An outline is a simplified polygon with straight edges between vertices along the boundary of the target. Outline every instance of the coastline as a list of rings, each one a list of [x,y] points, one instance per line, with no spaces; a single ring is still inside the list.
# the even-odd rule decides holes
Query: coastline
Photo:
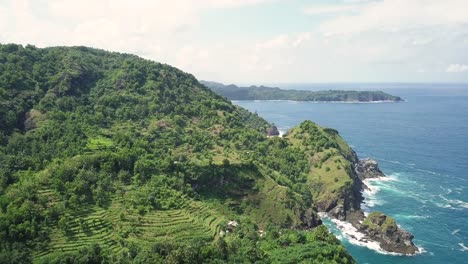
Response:
[[[418,245],[418,251],[413,254],[405,254],[386,251],[382,249],[379,242],[368,238],[365,234],[356,229],[351,223],[344,221],[339,220],[331,217],[325,212],[320,212],[319,215],[323,222],[326,223],[328,220],[341,234],[333,233],[338,239],[342,240],[344,239],[351,244],[362,247],[365,247],[371,250],[380,254],[386,255],[401,256],[414,256],[426,252],[425,249]],[[325,224],[329,230],[331,228]]]
[[[401,226],[415,235],[414,242],[418,248],[424,247],[425,252],[412,257],[381,254],[369,249],[349,243],[342,233],[333,226],[334,231],[360,263],[389,263],[401,261],[407,263],[429,264],[444,263],[449,259],[454,263],[465,263],[468,250],[467,240],[468,230],[466,218],[467,209],[462,202],[468,202],[468,184],[467,164],[463,159],[466,155],[466,124],[460,121],[468,113],[466,101],[467,97],[462,98],[443,90],[445,85],[435,85],[434,90],[413,90],[403,93],[390,90],[407,100],[404,104],[357,105],[341,104],[318,104],[275,102],[239,102],[239,104],[266,117],[277,126],[287,128],[306,118],[311,118],[319,124],[337,129],[341,135],[347,137],[349,146],[358,152],[360,158],[373,157],[387,177],[393,177],[395,181],[370,181],[371,185],[376,186],[380,189],[375,195],[365,194],[375,202],[374,208],[370,206],[370,199],[366,199],[361,208],[364,212],[379,210],[387,213],[396,219]],[[384,116],[389,118],[385,122],[375,125]],[[429,121],[433,119],[435,123],[444,124],[437,126]],[[402,113],[406,113],[404,118],[400,119]],[[426,94],[431,95],[431,103]],[[419,118],[428,115],[432,118]],[[330,227],[330,220],[325,224]],[[434,109],[433,105],[441,105]],[[428,133],[429,131],[442,133]],[[366,110],[360,111],[363,106]]]
[[[320,103],[342,104],[378,104],[385,103],[383,104],[390,103],[402,103],[406,102],[406,100],[396,101],[390,100],[386,100],[366,101],[313,101],[299,100],[301,101],[296,100],[276,99],[277,100],[269,99],[260,99],[262,100],[254,99],[245,99],[241,100],[237,99],[238,100],[231,100],[232,103],[240,102],[244,101],[263,102],[291,102],[295,103],[299,102]]]
[[[371,239],[366,234],[359,230],[349,222],[340,220],[329,216],[327,212],[318,212],[319,215],[323,222],[331,232],[341,240],[345,240],[351,244],[362,247],[365,247],[380,254],[398,256],[414,256],[426,252],[424,248],[420,246],[417,246],[417,251],[413,254],[406,254],[387,251],[382,248],[379,242]],[[384,181],[396,181],[395,177],[389,176],[383,176],[381,177],[369,178],[362,180],[363,184],[363,188],[362,193],[364,198],[360,206],[363,213],[367,217],[371,211],[370,208],[374,207],[376,203],[375,196],[380,191],[380,187],[372,184],[373,182]],[[339,233],[333,232],[335,228]]]

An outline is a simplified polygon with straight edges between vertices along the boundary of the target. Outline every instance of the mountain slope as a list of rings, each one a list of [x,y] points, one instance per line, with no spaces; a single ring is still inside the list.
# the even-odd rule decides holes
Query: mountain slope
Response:
[[[271,125],[259,117],[232,104],[203,86],[191,75],[171,67],[126,54],[112,53],[84,47],[60,47],[41,49],[10,44],[0,47],[0,263],[72,263],[107,262],[228,263],[262,262],[295,263],[310,259],[325,262],[354,263],[353,259],[333,236],[322,226],[316,212],[328,201],[345,205],[346,209],[355,210],[358,202],[350,198],[357,182],[351,172],[350,149],[334,130],[324,129],[307,120],[285,138],[265,136],[266,131]],[[332,176],[333,186],[328,183]]]
[[[230,85],[224,85],[220,83],[207,81],[199,81],[203,84],[218,94],[223,96],[231,100],[281,100],[304,101],[338,102],[376,102],[380,101],[397,102],[403,101],[402,98],[385,93],[381,91],[350,91],[338,90],[316,91],[294,90],[286,90],[275,87],[260,86],[240,87],[232,84]]]

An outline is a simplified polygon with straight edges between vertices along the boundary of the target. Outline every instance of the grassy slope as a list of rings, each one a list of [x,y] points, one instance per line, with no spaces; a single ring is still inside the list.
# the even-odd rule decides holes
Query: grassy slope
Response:
[[[294,145],[299,147],[306,153],[306,157],[312,165],[307,179],[307,183],[312,191],[315,203],[321,211],[325,211],[337,204],[343,204],[345,200],[350,198],[350,194],[354,184],[354,180],[350,171],[352,168],[352,151],[345,141],[340,137],[336,131],[328,128],[323,128],[309,121],[310,129],[315,131],[313,135],[309,134],[307,129],[302,128],[303,125],[295,128],[288,133],[286,138]],[[325,148],[307,144],[307,142],[314,141],[315,138],[323,138],[330,147]]]

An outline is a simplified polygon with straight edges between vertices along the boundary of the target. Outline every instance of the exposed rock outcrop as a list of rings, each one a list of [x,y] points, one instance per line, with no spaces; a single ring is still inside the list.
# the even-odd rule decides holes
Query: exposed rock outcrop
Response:
[[[328,204],[324,203],[329,208],[318,208],[326,212],[333,218],[351,223],[356,229],[365,235],[365,239],[379,242],[382,249],[388,252],[392,252],[402,254],[414,254],[419,251],[412,241],[414,236],[410,233],[398,227],[394,219],[379,212],[373,212],[366,217],[360,207],[361,202],[363,201],[362,190],[368,187],[362,182],[366,179],[373,178],[385,177],[384,173],[379,169],[377,161],[368,158],[361,161],[353,150],[350,157],[346,157],[353,165],[353,170],[348,172],[353,180],[352,188],[342,192],[342,203],[335,201],[328,201]]]
[[[267,132],[267,136],[279,136],[280,134],[276,126],[272,126],[268,128],[266,132]]]
[[[386,251],[403,254],[414,254],[419,251],[412,241],[414,237],[411,233],[400,228],[396,223],[394,219],[380,212],[373,212],[366,217],[360,222],[353,221],[352,224],[359,230],[365,234],[371,239],[380,243],[381,248]]]
[[[322,222],[315,211],[310,208],[304,212],[303,213],[300,218],[303,226],[301,227],[309,229],[317,226],[322,224]]]
[[[327,212],[331,216],[335,218],[343,221],[348,219],[348,215],[352,213],[360,210],[360,206],[364,199],[362,194],[362,190],[366,187],[360,178],[356,171],[357,163],[360,161],[355,151],[350,148],[350,154],[346,155],[346,159],[351,163],[352,169],[348,170],[348,173],[353,182],[340,190],[340,196],[341,201],[333,200],[324,201],[321,205],[328,205],[321,208],[319,207],[319,211]]]
[[[374,178],[383,177],[385,176],[381,170],[379,169],[377,161],[367,158],[368,159],[359,160],[355,165],[355,171],[361,180],[363,180],[369,178]]]

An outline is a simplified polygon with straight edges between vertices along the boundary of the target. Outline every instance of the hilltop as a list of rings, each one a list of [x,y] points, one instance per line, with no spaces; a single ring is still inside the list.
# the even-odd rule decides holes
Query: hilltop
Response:
[[[358,157],[334,129],[320,127],[311,121],[305,121],[282,137],[266,137],[272,125],[260,117],[234,105],[201,84],[191,75],[170,66],[143,59],[133,55],[109,52],[85,47],[57,47],[41,49],[31,46],[8,44],[0,47],[0,263],[98,263],[102,262],[139,263],[296,263],[313,259],[318,262],[354,263],[353,259],[339,241],[322,226],[317,211],[333,212],[339,218],[360,210],[362,183],[354,170]]]
[[[232,84],[230,85],[225,85],[221,83],[206,81],[199,81],[203,84],[218,94],[223,96],[231,100],[281,100],[304,101],[337,102],[378,102],[382,101],[389,102],[400,102],[404,100],[402,98],[385,93],[381,91],[354,91],[336,90],[316,91],[294,90],[287,90],[276,87],[258,86],[240,87]]]

